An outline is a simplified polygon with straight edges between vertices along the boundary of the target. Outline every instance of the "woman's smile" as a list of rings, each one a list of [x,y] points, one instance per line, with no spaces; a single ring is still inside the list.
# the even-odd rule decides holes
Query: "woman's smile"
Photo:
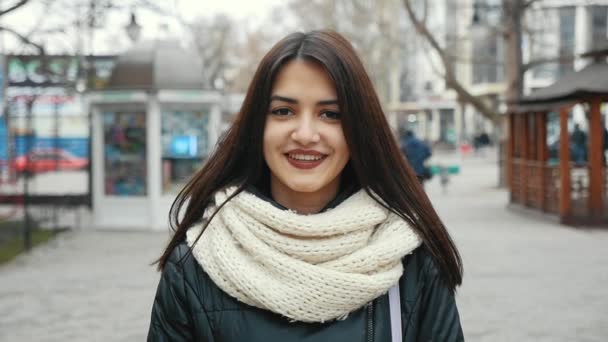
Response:
[[[285,154],[289,163],[293,166],[299,169],[313,169],[317,167],[322,164],[324,160],[328,157],[326,154],[321,153],[317,151],[293,150]]]

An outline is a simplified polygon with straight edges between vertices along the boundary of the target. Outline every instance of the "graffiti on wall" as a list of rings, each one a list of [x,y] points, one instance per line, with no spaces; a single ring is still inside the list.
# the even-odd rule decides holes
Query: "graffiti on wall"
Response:
[[[79,79],[87,80],[87,89],[102,89],[106,86],[115,63],[116,56],[89,56],[82,58],[71,56],[60,55],[52,56],[18,55],[7,55],[6,60],[5,72],[7,79],[7,87],[70,87],[74,88]]]

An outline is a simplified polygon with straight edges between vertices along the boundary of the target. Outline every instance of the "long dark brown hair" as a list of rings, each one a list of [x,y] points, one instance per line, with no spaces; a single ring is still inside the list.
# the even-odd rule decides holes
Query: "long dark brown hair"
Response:
[[[221,138],[205,164],[179,193],[170,210],[170,224],[175,233],[158,261],[158,269],[163,269],[173,249],[184,240],[188,229],[199,222],[206,228],[207,224],[201,222],[204,210],[211,204],[214,192],[229,185],[238,185],[237,194],[249,185],[256,185],[269,177],[269,170],[263,158],[263,132],[268,111],[273,83],[282,66],[295,59],[301,59],[317,63],[323,67],[335,84],[344,134],[349,148],[351,158],[342,174],[342,182],[348,182],[366,190],[376,201],[404,219],[419,235],[441,272],[445,283],[452,290],[462,282],[462,262],[457,249],[412,170],[402,155],[384,114],[371,81],[361,61],[350,43],[335,31],[322,30],[305,33],[293,33],[278,42],[262,59],[250,85],[240,111],[232,125]],[[208,222],[231,197],[226,202],[222,203],[206,222]]]

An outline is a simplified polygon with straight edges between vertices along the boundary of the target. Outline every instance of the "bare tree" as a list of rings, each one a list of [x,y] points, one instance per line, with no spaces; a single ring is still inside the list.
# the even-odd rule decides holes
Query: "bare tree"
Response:
[[[229,56],[234,44],[234,25],[231,19],[224,15],[218,15],[211,18],[200,17],[192,22],[186,22],[182,17],[178,17],[179,21],[189,34],[203,66],[203,74],[201,76],[205,85],[211,88],[224,88],[228,82],[226,72],[231,62]]]
[[[505,94],[507,104],[514,104],[523,95],[523,76],[525,72],[544,63],[559,62],[564,62],[572,60],[573,56],[543,56],[539,58],[535,58],[525,63],[522,60],[522,35],[527,32],[530,41],[534,42],[534,32],[526,29],[525,21],[526,12],[533,4],[542,2],[540,0],[502,0],[495,10],[500,10],[501,21],[499,26],[492,26],[485,28],[494,35],[494,39],[503,39],[505,43],[504,68],[507,88]],[[455,75],[455,64],[458,59],[451,56],[448,49],[439,43],[438,39],[427,26],[426,17],[426,10],[428,6],[428,0],[402,0],[408,16],[418,33],[439,57],[442,65],[443,73],[447,86],[455,91],[460,99],[474,107],[480,114],[497,124],[500,113],[492,106],[470,92]],[[422,14],[415,10],[414,3],[422,5]],[[473,60],[469,62],[477,62]]]
[[[8,6],[0,9],[0,17],[7,14],[12,12],[26,5],[31,0],[20,0],[14,2]]]
[[[44,47],[41,45],[34,42],[30,39],[28,34],[23,34],[12,28],[6,26],[0,23],[0,31],[9,33],[15,37],[24,44],[29,45],[35,48],[40,54],[44,54]],[[25,7],[27,4],[33,2],[30,0],[20,0],[11,4],[4,8],[0,8],[0,18],[7,16],[19,9]]]
[[[278,38],[278,32],[264,27],[258,27],[241,33],[240,37],[237,37],[231,58],[231,63],[226,72],[227,80],[227,89],[236,92],[242,92],[246,91],[260,61],[270,47]]]
[[[145,10],[163,16],[172,15],[167,6],[160,6],[157,1],[149,0],[20,0],[4,8],[0,8],[0,17],[3,21],[0,25],[0,31],[7,33],[21,43],[21,53],[38,54],[44,54],[46,45],[53,48],[55,53],[77,54],[78,47],[73,36],[86,30],[88,38],[95,31],[105,27],[105,23],[108,17],[113,14],[131,10]],[[19,24],[8,25],[7,19],[18,10],[27,8],[35,16],[29,20],[27,25]]]
[[[273,25],[253,25],[247,20],[236,21],[223,15],[210,18],[200,18],[191,23],[180,20],[190,33],[199,52],[203,63],[203,68],[207,70],[204,76],[212,86],[222,85],[224,90],[235,93],[241,93],[246,91],[260,60],[270,47],[275,42],[289,29],[284,18],[284,11],[280,8],[275,8],[265,22],[271,22]],[[218,85],[217,80],[221,80]]]
[[[389,80],[392,74],[398,71],[396,67],[407,44],[408,38],[399,23],[400,3],[396,0],[379,0],[371,2],[364,0],[291,0],[287,5],[285,18],[292,23],[292,29],[300,29],[307,30],[325,28],[334,29],[347,37],[358,51],[371,75],[380,97],[384,103],[388,102],[390,89]]]
[[[502,0],[496,9],[500,10],[501,15],[500,26],[486,28],[504,40],[505,44],[504,66],[506,86],[505,97],[508,106],[515,104],[522,97],[524,87],[523,80],[524,73],[534,67],[547,62],[561,61],[564,57],[540,58],[523,63],[522,52],[522,33],[524,29],[523,21],[527,10],[534,4],[541,0]],[[481,98],[472,94],[456,76],[454,65],[455,61],[428,28],[426,22],[426,9],[428,5],[427,0],[419,0],[418,4],[422,1],[422,15],[414,10],[413,0],[402,0],[409,18],[419,34],[430,46],[434,52],[438,55],[442,65],[447,86],[456,92],[460,100],[471,105],[482,115],[494,123],[497,130],[497,136],[502,147],[505,138],[503,134],[506,130],[504,116],[500,115],[496,107],[489,105]],[[504,184],[504,165],[499,168],[499,185]],[[504,150],[499,150],[499,165],[503,157]]]

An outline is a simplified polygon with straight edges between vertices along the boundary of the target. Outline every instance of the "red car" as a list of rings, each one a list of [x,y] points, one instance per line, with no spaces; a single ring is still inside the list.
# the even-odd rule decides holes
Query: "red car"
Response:
[[[62,149],[46,148],[33,149],[28,154],[30,159],[28,166],[27,155],[22,155],[15,158],[11,163],[11,167],[15,169],[18,172],[22,173],[26,172],[31,173],[37,173],[60,170],[78,170],[86,168],[89,162],[86,158],[77,157]]]

